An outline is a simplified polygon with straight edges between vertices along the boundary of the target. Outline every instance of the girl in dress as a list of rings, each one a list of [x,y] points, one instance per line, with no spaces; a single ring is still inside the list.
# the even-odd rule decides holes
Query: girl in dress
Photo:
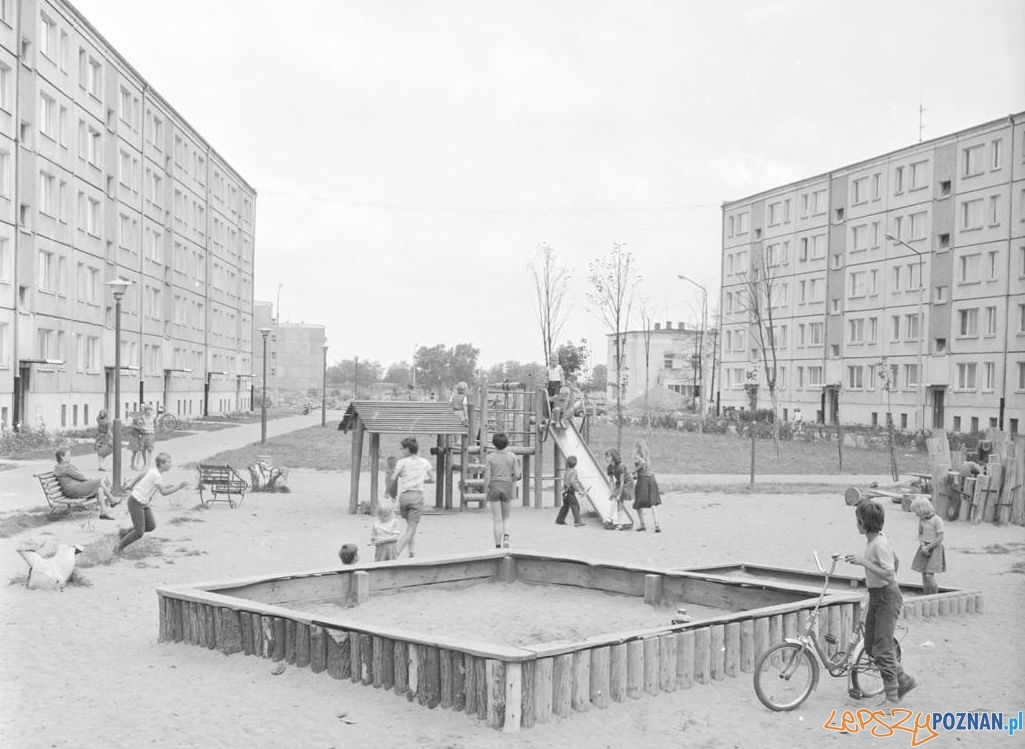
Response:
[[[935,573],[946,571],[943,522],[936,514],[929,497],[919,496],[911,503],[911,510],[919,517],[918,534],[918,548],[912,563],[912,570],[922,573],[923,593],[928,594],[938,593],[938,586],[935,580]]]
[[[645,521],[645,509],[650,511],[655,532],[660,534],[661,530],[658,522],[655,508],[661,504],[660,491],[655,476],[650,467],[650,454],[646,444],[643,440],[636,440],[634,447],[634,454],[635,484],[633,508],[637,510],[640,522],[637,531],[645,531],[647,527]]]

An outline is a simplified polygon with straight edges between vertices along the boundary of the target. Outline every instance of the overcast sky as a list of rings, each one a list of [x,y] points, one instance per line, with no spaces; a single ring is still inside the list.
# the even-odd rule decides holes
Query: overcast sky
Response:
[[[709,287],[710,304],[718,298],[721,203],[912,144],[919,140],[919,105],[924,105],[924,138],[936,137],[1025,109],[1025,3],[1015,0],[694,2],[469,0],[455,1],[74,0],[77,8],[257,191],[255,298],[276,302],[279,282],[282,320],[326,324],[331,362],[355,355],[388,363],[411,358],[415,345],[474,343],[484,363],[542,358],[527,264],[539,243],[549,243],[574,270],[571,314],[560,338],[593,340],[596,361],[604,361],[606,331],[586,301],[588,263],[621,242],[634,254],[656,319],[698,322],[701,292],[676,278],[680,272]]]

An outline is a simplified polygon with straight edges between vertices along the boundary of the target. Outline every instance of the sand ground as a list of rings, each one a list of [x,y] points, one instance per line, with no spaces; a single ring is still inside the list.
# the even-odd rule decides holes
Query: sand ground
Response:
[[[314,569],[333,565],[341,542],[368,542],[371,518],[345,514],[347,475],[294,470],[289,495],[251,494],[240,508],[199,509],[195,494],[155,502],[158,529],[124,559],[79,570],[88,586],[70,586],[62,592],[35,591],[16,584],[0,587],[0,703],[0,747],[346,747],[537,747],[562,746],[735,747],[912,746],[908,735],[880,738],[825,729],[832,712],[866,707],[847,696],[844,682],[825,676],[809,701],[794,713],[770,713],[756,700],[749,675],[589,711],[514,734],[502,734],[461,713],[422,707],[392,694],[291,667],[273,676],[274,662],[241,655],[227,656],[190,645],[157,643],[157,586]],[[602,531],[593,520],[585,528],[555,526],[553,510],[514,508],[512,542],[516,548],[672,568],[739,561],[814,570],[811,551],[856,551],[864,544],[839,491],[834,495],[667,494],[660,515],[663,534]],[[1025,691],[1025,660],[1021,644],[1025,607],[1025,528],[952,524],[947,531],[948,569],[940,584],[983,589],[987,605],[983,615],[913,620],[903,644],[906,666],[922,683],[905,701],[910,711],[1000,711],[1017,714]],[[490,514],[474,511],[425,516],[418,539],[418,557],[492,549]],[[112,544],[117,523],[62,520],[0,539],[0,576],[16,581],[26,568],[14,549],[50,538],[95,549]],[[906,561],[901,580],[917,581],[909,563],[915,544],[916,518],[893,505],[886,529]],[[928,746],[1009,746],[1015,742],[1005,734],[949,733],[928,742]]]

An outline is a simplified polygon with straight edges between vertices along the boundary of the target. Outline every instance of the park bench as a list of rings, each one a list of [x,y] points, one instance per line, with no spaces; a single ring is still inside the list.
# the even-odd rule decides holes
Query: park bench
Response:
[[[243,501],[249,485],[231,465],[200,464],[198,468],[199,472],[199,487],[201,504],[206,507],[213,501],[223,501],[228,502],[230,508],[234,508]],[[204,496],[204,487],[213,495],[208,500]]]
[[[75,520],[74,511],[87,509],[94,504],[98,506],[99,502],[96,495],[86,498],[70,498],[65,496],[53,471],[34,475],[40,482],[50,508],[48,517],[55,518],[68,514]]]

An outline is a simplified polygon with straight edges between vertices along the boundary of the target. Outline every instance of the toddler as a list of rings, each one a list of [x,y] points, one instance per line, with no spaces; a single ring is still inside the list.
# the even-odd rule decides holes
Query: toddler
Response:
[[[375,548],[375,561],[384,561],[393,560],[398,557],[397,545],[400,535],[397,518],[395,517],[393,505],[386,500],[380,503],[377,512],[377,518],[372,529],[371,543]]]
[[[456,384],[455,389],[450,401],[453,411],[460,419],[463,424],[468,424],[468,400],[467,391],[468,387],[466,382],[462,381]]]
[[[358,548],[356,544],[351,543],[347,543],[342,545],[338,553],[339,558],[342,563],[346,565],[352,565],[358,563]]]
[[[924,496],[919,496],[911,503],[911,510],[919,517],[918,532],[918,547],[912,563],[912,570],[922,573],[923,591],[927,595],[939,592],[935,579],[936,572],[946,572],[945,551],[943,544],[944,532],[942,519],[937,516],[930,500]]]
[[[553,402],[552,417],[557,427],[561,429],[566,429],[566,418],[572,415],[572,398],[570,388],[564,385],[559,391]]]

